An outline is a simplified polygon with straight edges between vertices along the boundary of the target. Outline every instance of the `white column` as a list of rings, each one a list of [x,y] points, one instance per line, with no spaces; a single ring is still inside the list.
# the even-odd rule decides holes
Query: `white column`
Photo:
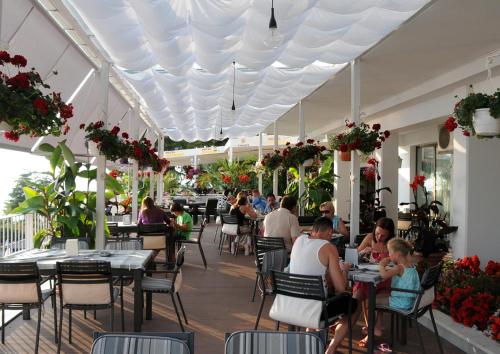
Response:
[[[334,173],[337,177],[334,178],[334,205],[336,214],[344,220],[348,220],[348,218],[350,211],[350,181],[349,170],[350,166],[349,162],[341,161],[339,151],[333,151],[334,167]]]
[[[301,142],[305,142],[305,123],[302,104],[302,101],[299,101],[299,141]],[[305,172],[305,168],[302,163],[299,167],[299,200],[302,195],[303,195],[305,189],[304,182]],[[304,206],[301,202],[299,205],[300,206],[299,211],[299,215],[304,215]]]
[[[234,156],[233,155],[233,148],[231,145],[229,148],[228,155],[228,159],[229,163],[232,163],[233,161]]]
[[[151,171],[150,174],[149,179],[150,177],[150,182],[149,187],[150,185],[149,193],[149,197],[153,199],[154,201],[155,184],[155,180],[154,171]],[[151,132],[150,135],[150,140],[152,144],[153,145],[154,145],[156,141],[154,132]]]
[[[258,161],[261,161],[263,157],[263,140],[262,131],[259,135],[259,140],[258,157]],[[263,178],[262,173],[259,173],[258,178],[258,188],[260,193],[262,194],[263,192]]]
[[[198,164],[199,164],[198,160],[198,156],[197,154],[198,150],[196,148],[196,153],[193,157],[193,166],[194,168],[198,168]]]
[[[277,168],[274,172],[273,170],[273,194],[276,196],[278,196],[278,170]],[[274,124],[274,150],[278,150],[278,136],[277,121],[275,121]]]
[[[6,37],[5,32],[3,29],[5,22],[4,1],[0,0],[0,50],[7,50],[9,49],[9,45],[8,40]]]
[[[132,173],[132,222],[136,223],[138,218],[138,173],[139,169],[137,160],[133,160]],[[134,139],[138,139],[139,128],[140,116],[140,103],[138,99],[136,99],[133,109],[131,117],[130,126],[130,137]]]
[[[350,224],[350,242],[352,246],[356,235],[359,234],[360,187],[360,166],[359,157],[356,151],[351,151],[351,201]],[[360,64],[359,59],[356,59],[351,62],[351,121],[358,123],[360,122]]]
[[[379,161],[379,171],[381,179],[377,184],[377,188],[388,187],[392,190],[392,194],[386,191],[381,191],[380,197],[381,201],[381,205],[385,206],[387,215],[390,218],[396,223],[398,216],[398,184],[399,170],[398,147],[398,133],[393,132],[389,138],[382,144],[382,148],[376,151],[376,157]]]
[[[105,188],[106,166],[106,156],[99,154],[96,159],[97,165],[97,176],[96,180],[97,184],[96,195],[96,232],[95,249],[104,249],[105,241],[104,227],[105,219]],[[101,86],[100,95],[101,119],[104,123],[104,127],[108,128],[107,124],[108,108],[109,80],[110,62],[105,62],[101,64],[100,74],[100,82]]]
[[[35,216],[34,212],[32,213],[25,214],[25,248],[26,250],[30,250],[34,248],[34,239],[33,239],[35,231],[34,226],[34,220],[36,216]]]
[[[157,177],[157,195],[156,204],[158,205],[162,205],[163,203],[163,176],[164,176],[163,172],[160,172]],[[158,154],[160,158],[164,158],[164,136],[160,133],[158,136]]]

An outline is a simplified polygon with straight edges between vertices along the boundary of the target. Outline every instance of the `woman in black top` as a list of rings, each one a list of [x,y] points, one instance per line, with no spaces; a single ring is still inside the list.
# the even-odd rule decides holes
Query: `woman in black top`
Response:
[[[255,218],[258,216],[249,203],[246,196],[241,196],[237,201],[236,205],[233,205],[230,211],[230,215],[236,215],[238,222],[239,227],[240,225],[240,234],[248,234],[250,231],[249,223],[245,215],[247,215],[251,218]]]

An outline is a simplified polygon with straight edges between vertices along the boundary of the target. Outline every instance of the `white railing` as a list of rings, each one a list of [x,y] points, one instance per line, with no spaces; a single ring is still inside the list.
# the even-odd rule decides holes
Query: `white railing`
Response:
[[[46,218],[41,215],[35,214],[13,214],[11,215],[0,216],[0,256],[5,256],[14,253],[33,248],[33,236],[39,231],[46,228],[48,225]]]

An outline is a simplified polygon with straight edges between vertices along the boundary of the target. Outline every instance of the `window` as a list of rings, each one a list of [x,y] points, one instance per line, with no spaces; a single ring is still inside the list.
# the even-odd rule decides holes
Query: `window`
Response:
[[[437,151],[437,145],[429,145],[417,147],[417,159],[416,174],[426,176],[425,186],[430,194],[429,197],[429,201],[434,200],[440,201],[443,205],[442,212],[446,214],[446,218],[449,222],[449,217],[451,209],[451,194],[452,182],[451,177],[452,169],[453,153],[450,151]],[[425,202],[425,196],[419,192],[418,197],[418,203],[419,205]]]

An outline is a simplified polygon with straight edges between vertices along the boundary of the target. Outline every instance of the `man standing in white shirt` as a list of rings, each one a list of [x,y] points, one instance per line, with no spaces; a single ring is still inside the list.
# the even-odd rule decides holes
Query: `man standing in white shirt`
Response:
[[[281,201],[280,208],[271,212],[272,213],[267,214],[264,220],[264,237],[282,237],[285,241],[286,250],[291,251],[293,243],[300,235],[300,231],[297,213],[297,200],[291,196],[284,196]]]

